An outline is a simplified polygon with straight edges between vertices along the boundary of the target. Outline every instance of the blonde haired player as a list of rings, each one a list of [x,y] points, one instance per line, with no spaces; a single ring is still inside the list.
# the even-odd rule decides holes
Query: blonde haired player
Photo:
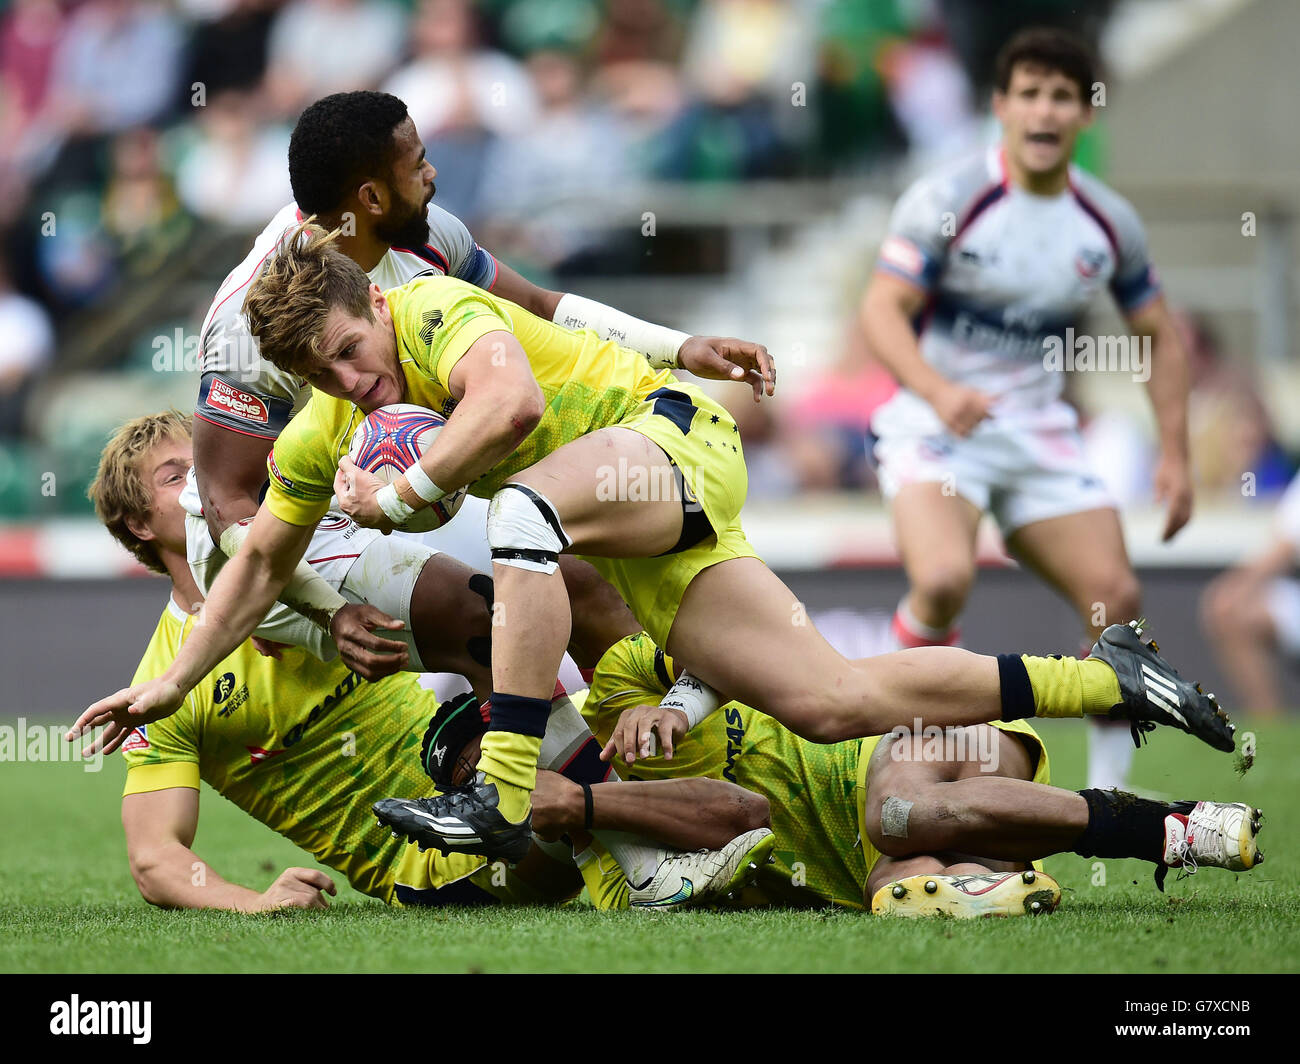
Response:
[[[205,623],[163,677],[103,699],[80,717],[73,732],[106,723],[101,741],[112,750],[130,725],[167,716],[228,648],[249,632],[289,578],[332,494],[358,523],[388,528],[459,485],[492,501],[487,518],[500,622],[493,627],[492,730],[486,733],[475,786],[446,798],[382,804],[381,815],[430,846],[523,857],[537,758],[570,619],[557,559],[564,550],[582,555],[613,583],[646,630],[703,682],[766,711],[796,732],[821,743],[883,732],[921,717],[927,724],[960,725],[1036,715],[1120,714],[1137,728],[1171,723],[1226,751],[1233,749],[1232,727],[1213,701],[1185,681],[1128,627],[1108,629],[1090,659],[979,656],[951,648],[929,648],[854,662],[841,658],[801,616],[791,592],[757,559],[738,522],[747,478],[735,424],[719,403],[592,332],[570,332],[458,280],[428,277],[383,294],[326,234],[308,229],[285,242],[250,293],[246,310],[265,357],[312,382],[312,400],[279,437],[269,461],[270,489],[245,544],[212,588]],[[447,424],[418,464],[387,488],[346,459],[349,439],[366,412],[401,401],[449,414]],[[1150,677],[1175,691],[1163,704],[1149,696]],[[634,480],[658,486],[654,492],[630,489]]]
[[[375,830],[369,806],[388,792],[430,788],[422,760],[439,786],[449,785],[455,756],[447,752],[453,736],[476,730],[459,718],[482,721],[472,699],[437,706],[437,699],[406,672],[370,684],[339,661],[321,662],[305,650],[285,647],[278,658],[262,656],[245,640],[191,690],[180,713],[133,729],[122,748],[127,767],[122,816],[132,874],[146,900],[162,906],[254,911],[285,906],[319,908],[336,889],[328,876],[316,869],[288,868],[263,892],[227,881],[191,849],[199,817],[199,780],[348,879],[358,891],[386,902],[409,905],[562,902],[584,883],[598,907],[697,905],[735,888],[771,846],[765,802],[724,783],[695,779],[679,789],[603,782],[584,788],[556,773],[539,773],[542,791],[537,827],[551,838],[568,832],[583,879],[578,880],[566,848],[533,845],[516,871],[493,868],[480,856],[421,852]],[[139,684],[165,672],[198,625],[202,596],[186,561],[185,513],[180,499],[192,460],[191,419],[174,411],[137,418],[122,426],[105,447],[90,493],[100,519],[117,541],[147,567],[170,577],[169,600],[134,678]],[[649,888],[635,889],[599,840],[610,830],[649,834],[689,852],[650,847],[660,857]],[[594,740],[568,757],[596,760]],[[684,878],[692,888],[681,898]]]

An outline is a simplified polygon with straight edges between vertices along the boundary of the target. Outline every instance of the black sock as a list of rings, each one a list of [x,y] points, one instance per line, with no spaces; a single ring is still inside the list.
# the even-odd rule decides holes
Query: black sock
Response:
[[[1114,790],[1089,789],[1078,792],[1088,804],[1089,816],[1088,826],[1076,842],[1073,852],[1083,857],[1134,858],[1161,864],[1164,850],[1164,819],[1175,811],[1169,804],[1138,797],[1130,793]]]
[[[493,691],[490,698],[491,713],[490,730],[503,731],[539,738],[544,736],[552,704],[551,700],[503,693]]]
[[[1005,722],[1036,717],[1037,712],[1032,685],[1024,662],[1019,654],[998,654],[997,659],[999,672],[1001,705],[1001,720]]]

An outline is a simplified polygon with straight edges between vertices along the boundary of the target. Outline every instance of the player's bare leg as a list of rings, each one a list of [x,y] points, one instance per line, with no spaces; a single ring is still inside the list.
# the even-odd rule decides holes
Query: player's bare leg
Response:
[[[890,503],[895,537],[910,589],[895,619],[895,628],[904,646],[949,643],[955,621],[963,608],[975,577],[975,550],[980,510],[968,500],[947,490],[947,485],[931,482],[904,485]]]
[[[480,701],[487,701],[492,691],[491,658],[492,607],[494,598],[493,580],[444,552],[427,559],[410,597],[412,633],[424,671],[455,673],[466,677]],[[619,595],[587,562],[567,556],[560,562],[565,594],[575,618],[573,637],[569,646],[580,668],[595,665],[589,647],[606,646],[638,627]]]
[[[1109,623],[1125,623],[1140,616],[1140,588],[1126,551],[1118,515],[1113,508],[1101,508],[1035,522],[1019,528],[1007,538],[1007,549],[1073,605],[1087,634],[1087,645],[1091,645]],[[1123,787],[1135,749],[1124,724],[1098,718],[1089,721],[1088,783],[1090,787]]]
[[[426,561],[415,584],[411,598],[411,630],[425,671],[457,673],[465,677],[480,700],[486,700],[492,691],[491,662],[491,618],[489,606],[490,581],[471,567],[444,553],[438,553]]]
[[[998,659],[948,647],[925,647],[850,662],[833,649],[807,619],[803,606],[781,580],[756,558],[726,560],[701,572],[686,589],[665,649],[679,665],[725,694],[773,716],[795,732],[814,741],[827,742],[886,732],[919,716],[927,724],[966,725],[998,718],[1002,709]]]
[[[1282,701],[1278,680],[1278,642],[1277,627],[1269,604],[1269,580],[1249,572],[1229,571],[1212,581],[1203,594],[1201,602],[1201,623],[1219,662],[1246,706],[1255,714],[1273,716],[1280,712]]]
[[[986,724],[945,735],[944,757],[936,758],[934,737],[912,733],[884,736],[877,744],[867,773],[866,831],[873,846],[884,855],[897,858],[943,852],[968,855],[999,871],[989,860],[1011,862],[1008,869],[1068,848],[1088,826],[1088,802],[1077,793],[1031,782],[1035,770],[1028,749],[1019,737]]]
[[[905,862],[926,856],[947,864],[967,859],[994,873],[1026,869],[1031,862],[1061,852],[1146,860],[1158,866],[1157,883],[1169,867],[1221,867],[1241,872],[1261,861],[1256,845],[1261,813],[1249,806],[1206,802],[1159,802],[1112,790],[1089,789],[1075,792],[1032,782],[1034,767],[1027,741],[1015,734],[983,725],[945,735],[943,755],[936,757],[932,738],[911,733],[883,737],[877,745],[868,769],[865,823],[870,843],[886,857],[873,868],[867,889],[873,898],[885,883],[918,873]],[[1009,879],[995,886],[1013,898],[1036,898],[1044,883]],[[973,899],[976,912],[983,900]]]
[[[1109,623],[1126,623],[1140,612],[1140,586],[1129,561],[1117,512],[1110,508],[1101,508],[1035,522],[1021,527],[1007,537],[1006,544],[1010,552],[1067,599],[1077,612],[1091,640],[1095,640]]]
[[[571,606],[572,624],[568,652],[580,669],[594,669],[606,649],[625,636],[638,631],[641,627],[615,588],[604,579],[591,564],[579,558],[567,555],[561,557],[559,563]]]
[[[500,817],[517,826],[525,821],[554,678],[571,634],[571,614],[558,556],[561,550],[628,557],[652,556],[670,548],[681,533],[681,501],[635,502],[609,498],[600,489],[610,467],[648,469],[669,466],[663,451],[641,434],[622,428],[606,428],[566,444],[516,476],[495,497],[489,513],[489,538],[494,550],[495,599],[493,629],[493,728],[485,735],[479,768],[495,786]]]
[[[1024,794],[997,795],[988,784],[1023,784],[1032,788],[1033,767],[1027,749],[1017,738],[986,725],[965,729],[967,757],[926,758],[925,736],[882,737],[874,752],[869,770],[865,813],[868,836],[881,855],[869,873],[864,898],[876,913],[917,916],[941,912],[954,916],[1035,914],[1053,910],[1060,900],[1059,887],[1049,878],[1036,873],[1027,881],[1023,874],[1037,853],[1009,858],[997,826],[998,817],[1010,813],[1010,820],[1027,810],[1010,804],[1022,800]],[[1082,806],[1083,824],[1063,830],[1048,817],[1031,816],[1018,833],[1022,841],[1038,839],[1055,853],[1057,839],[1075,840],[1087,825],[1087,804],[1080,796],[1064,791]],[[993,775],[981,771],[991,765],[975,753],[980,749],[997,757]],[[1077,819],[1077,810],[1063,806],[1057,811],[1067,819]],[[982,856],[990,844],[1002,857]],[[962,783],[976,784],[975,794]]]
[[[969,725],[997,719],[1038,715],[1069,716],[1106,712],[1121,703],[1158,721],[1142,701],[1121,691],[1119,675],[1106,661],[979,656],[956,648],[930,647],[849,663],[810,625],[789,589],[756,558],[730,558],[704,570],[691,581],[679,605],[666,650],[705,682],[766,712],[805,737],[823,742],[885,732],[899,724]],[[630,429],[606,428],[565,445],[512,479],[495,497],[488,522],[497,579],[493,651],[493,727],[485,737],[479,766],[485,791],[448,821],[469,845],[483,845],[483,836],[523,836],[553,682],[570,632],[568,605],[557,560],[561,550],[607,557],[651,558],[675,547],[684,524],[680,499],[610,499],[602,488],[612,467],[638,468],[655,483],[671,482],[670,462],[657,445]],[[1178,696],[1185,712],[1202,719],[1214,716],[1208,701],[1183,684]],[[1232,746],[1227,724],[1212,723],[1214,743]],[[1141,646],[1117,649],[1121,657],[1143,654]],[[1147,655],[1178,684],[1183,683],[1168,666]],[[467,828],[480,806],[487,811],[481,822]]]

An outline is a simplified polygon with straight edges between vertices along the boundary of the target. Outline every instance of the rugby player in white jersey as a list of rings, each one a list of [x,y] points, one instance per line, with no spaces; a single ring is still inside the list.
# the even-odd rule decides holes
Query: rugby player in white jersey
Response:
[[[902,647],[950,644],[974,577],[976,532],[983,512],[993,513],[1009,551],[1075,606],[1091,641],[1104,626],[1138,616],[1140,589],[1125,548],[1116,505],[1084,462],[1075,413],[1062,399],[1064,354],[1077,323],[1100,290],[1107,287],[1135,335],[1116,347],[1130,357],[1123,369],[1146,381],[1159,432],[1160,459],[1155,476],[1155,498],[1168,506],[1163,538],[1167,541],[1188,521],[1193,506],[1186,426],[1188,382],[1186,357],[1149,262],[1143,229],[1132,206],[1095,178],[1070,165],[1076,139],[1092,118],[1094,63],[1083,43],[1059,29],[1025,29],[999,54],[993,109],[1002,127],[1001,144],[918,181],[898,201],[861,311],[868,341],[903,387],[873,417],[881,488],[888,501],[910,589],[895,614],[894,631]],[[1090,787],[1122,786],[1133,751],[1123,727],[1100,721],[1090,736]]]
[[[645,354],[654,366],[678,366],[702,377],[750,381],[756,400],[776,382],[771,358],[763,346],[729,338],[693,336],[649,324],[590,300],[537,288],[476,244],[464,224],[433,204],[435,172],[404,103],[390,94],[366,91],[335,94],[314,102],[297,120],[287,160],[295,201],[277,213],[217,292],[201,330],[201,382],[193,429],[194,463],[181,501],[187,512],[188,560],[205,597],[229,556],[236,553],[262,500],[271,445],[312,391],[307,382],[262,360],[242,310],[245,296],[279,241],[307,215],[344,230],[337,246],[386,291],[424,275],[449,275],[482,287],[567,328],[588,328]],[[326,662],[340,653],[346,664],[369,681],[399,670],[460,673],[485,703],[492,690],[490,666],[492,583],[485,525],[486,502],[471,498],[457,521],[427,538],[362,528],[338,510],[321,520],[291,584],[254,634],[264,640],[305,648]],[[579,667],[593,668],[599,656],[583,650],[585,642],[604,644],[602,628],[627,607],[587,563],[570,557],[562,564],[575,622],[570,648]],[[608,848],[636,890],[656,883],[657,851],[629,837],[610,841]],[[553,713],[546,728],[556,764],[543,757],[542,768],[556,767],[591,737],[577,713]]]
[[[1300,474],[1293,479],[1277,506],[1272,537],[1257,554],[1216,578],[1204,591],[1201,603],[1202,624],[1220,664],[1242,698],[1243,704],[1262,716],[1279,716],[1283,707],[1279,670],[1280,661],[1300,662],[1300,581],[1293,576],[1300,561]]]
[[[189,561],[205,594],[227,557],[237,550],[264,492],[270,445],[311,391],[306,382],[262,360],[241,310],[246,293],[279,240],[308,214],[345,231],[338,244],[384,290],[425,275],[449,275],[476,284],[566,327],[594,329],[644,353],[655,365],[674,365],[713,379],[749,380],[758,396],[774,387],[773,365],[765,347],[736,339],[692,336],[643,322],[587,299],[538,288],[476,244],[464,224],[432,203],[435,173],[403,101],[378,91],[329,95],[311,105],[297,121],[288,153],[294,200],[274,217],[220,288],[202,326],[202,377],[194,424],[194,466],[183,502],[189,514]],[[322,521],[293,583],[278,606],[255,633],[266,640],[304,647],[328,661],[339,649],[350,666],[370,680],[398,668],[461,673],[484,699],[492,688],[488,668],[490,580],[473,569],[491,569],[483,518],[487,503],[468,498],[461,520],[425,539],[362,529],[340,512],[332,512]],[[581,666],[582,627],[623,604],[584,562],[566,558],[564,575],[575,600],[575,647]],[[373,633],[376,628],[395,628],[388,640]]]

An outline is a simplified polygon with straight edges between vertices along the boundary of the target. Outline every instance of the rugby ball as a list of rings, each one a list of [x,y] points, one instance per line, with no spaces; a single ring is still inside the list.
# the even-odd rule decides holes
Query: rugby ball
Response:
[[[409,404],[396,404],[379,408],[368,415],[352,436],[349,455],[355,463],[387,484],[397,479],[426,452],[447,420],[431,410]],[[466,491],[462,488],[417,511],[401,529],[408,532],[427,532],[439,528],[454,517],[463,502]]]

